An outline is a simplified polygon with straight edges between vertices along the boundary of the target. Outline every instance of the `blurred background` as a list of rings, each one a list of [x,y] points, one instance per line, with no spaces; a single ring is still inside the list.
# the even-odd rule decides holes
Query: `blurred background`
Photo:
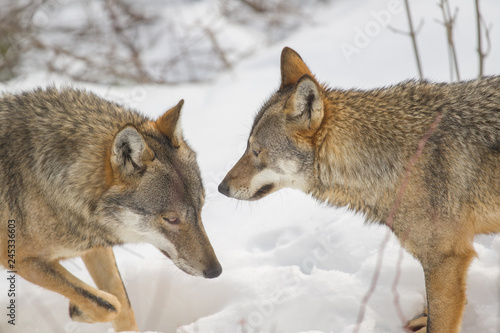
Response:
[[[145,0],[141,1],[125,0],[24,0],[16,1],[2,0],[0,18],[0,80],[8,80],[33,70],[45,70],[52,73],[58,73],[79,81],[106,83],[169,83],[196,82],[210,80],[222,71],[230,69],[242,59],[253,53],[258,49],[284,39],[300,25],[314,23],[312,15],[314,6],[323,6],[332,0],[275,0],[271,1],[253,0],[225,0],[211,1],[189,0]]]
[[[57,74],[74,80],[104,84],[174,84],[212,80],[222,72],[230,70],[242,60],[269,46],[280,43],[303,27],[318,27],[326,18],[323,14],[333,7],[337,7],[337,15],[329,17],[334,28],[324,43],[337,44],[350,65],[361,49],[373,48],[374,40],[386,31],[392,34],[391,45],[385,45],[388,59],[406,49],[413,50],[420,43],[435,43],[430,53],[419,54],[420,70],[415,71],[418,76],[433,76],[435,72],[423,65],[431,61],[442,67],[452,66],[465,77],[470,76],[470,65],[477,67],[478,75],[486,73],[489,58],[491,67],[496,65],[490,61],[499,53],[494,38],[497,4],[490,0],[450,1],[439,0],[422,2],[401,0],[383,1],[361,1],[351,5],[345,0],[140,0],[0,0],[0,81],[7,81],[38,71]],[[350,12],[356,9],[364,22],[353,29],[348,28],[354,23]],[[345,40],[340,44],[336,38],[340,32]],[[404,62],[413,67],[411,57]],[[448,79],[460,78],[455,72]],[[442,62],[448,57],[449,65]],[[475,56],[477,61],[468,61]],[[462,39],[468,37],[466,45]]]

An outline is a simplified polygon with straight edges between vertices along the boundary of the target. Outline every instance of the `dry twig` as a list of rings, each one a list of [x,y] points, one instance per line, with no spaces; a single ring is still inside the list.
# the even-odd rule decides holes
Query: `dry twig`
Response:
[[[438,5],[442,12],[443,18],[443,22],[439,22],[445,26],[448,45],[448,49],[450,62],[450,80],[453,81],[454,71],[458,81],[460,81],[460,76],[458,63],[456,49],[453,37],[453,31],[457,16],[458,12],[458,8],[455,8],[454,14],[452,15],[448,0],[440,0]]]
[[[399,209],[410,179],[414,166],[422,154],[428,140],[437,129],[442,119],[442,114],[438,114],[425,135],[420,139],[415,153],[409,161],[406,167],[405,173],[398,191],[397,195],[386,222],[389,229],[381,244],[378,254],[375,271],[369,289],[363,298],[358,315],[356,327],[354,331],[355,333],[359,332],[365,313],[367,305],[376,288],[382,265],[385,249],[389,241],[395,216]],[[399,299],[395,296],[395,305],[401,317],[402,311],[399,306]],[[399,276],[397,275],[394,283],[392,289],[396,291],[396,283],[399,279]],[[404,322],[407,322],[403,315],[400,319]],[[407,234],[411,231],[407,230]]]
[[[490,32],[491,27],[486,26],[486,24],[480,12],[479,4],[479,0],[475,0],[476,19],[477,29],[477,49],[479,62],[478,79],[484,75],[484,61],[491,49]],[[482,26],[484,26],[484,35],[486,39],[486,50],[483,50],[482,37],[483,32]]]
[[[415,30],[414,27],[410,9],[408,0],[405,0],[405,6],[409,27],[409,31],[405,31],[397,29],[389,25],[388,27],[392,32],[410,36],[412,43],[419,76],[420,79],[423,79],[423,72],[417,45],[416,37],[420,31],[425,21],[421,20],[417,28]]]

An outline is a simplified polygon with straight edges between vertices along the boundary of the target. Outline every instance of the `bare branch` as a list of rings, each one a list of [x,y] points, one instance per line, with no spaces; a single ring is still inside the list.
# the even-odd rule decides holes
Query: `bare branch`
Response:
[[[420,78],[423,79],[423,75],[421,63],[418,50],[416,39],[416,34],[414,29],[411,15],[410,11],[409,2],[408,0],[405,0],[405,4],[406,10],[409,26],[410,31],[409,32],[410,38],[411,36],[414,52],[415,58]]]
[[[415,165],[421,156],[428,140],[437,129],[443,117],[442,113],[438,113],[436,117],[423,137],[419,140],[416,151],[407,164],[404,175],[393,205],[385,223],[389,227],[379,249],[375,271],[369,288],[362,301],[358,315],[357,322],[354,332],[359,332],[365,313],[368,302],[376,288],[380,272],[385,249],[386,246],[390,238],[391,232],[393,228],[394,219],[401,205],[403,197],[408,186],[413,169]],[[406,230],[406,235],[408,235],[411,230]],[[404,238],[400,241],[404,242]]]
[[[489,27],[487,26],[485,21],[481,14],[479,6],[479,0],[475,0],[476,19],[477,39],[477,48],[479,64],[478,79],[484,75],[484,63],[485,59],[489,53],[491,48],[490,33],[491,26]],[[483,46],[482,41],[483,29],[484,31],[484,35],[486,39],[487,46],[485,51],[483,51]]]
[[[419,54],[416,39],[416,37],[420,31],[425,21],[421,20],[417,29],[414,29],[409,6],[408,0],[405,0],[405,5],[408,21],[409,27],[409,31],[404,31],[393,27],[389,25],[388,29],[395,33],[406,35],[410,37],[412,41],[413,48],[418,71],[420,79],[423,79],[423,73]]]
[[[478,77],[482,77],[483,76],[484,68],[484,58],[482,50],[481,26],[481,18],[479,6],[479,0],[475,0],[476,17],[477,31],[477,50],[479,58],[479,70]]]
[[[482,18],[483,24],[485,27],[484,31],[486,39],[486,49],[483,53],[484,58],[485,57],[488,56],[491,50],[491,43],[490,32],[492,28],[492,25],[488,26],[486,26],[486,24],[484,21]]]
[[[262,1],[242,0],[240,0],[242,3],[246,5],[250,8],[256,12],[260,13],[264,13],[266,12],[266,8],[262,5]]]
[[[396,272],[393,283],[391,289],[392,292],[394,296],[394,302],[393,300],[399,319],[404,327],[407,323],[407,319],[404,314],[400,303],[400,296],[397,290],[397,286],[399,282],[401,275],[401,267],[404,255],[404,252],[403,247],[400,247],[398,258],[396,266]]]
[[[211,28],[207,27],[206,27],[202,30],[204,30],[208,37],[211,42],[213,49],[215,53],[220,59],[224,65],[226,69],[228,69],[232,68],[232,64],[230,62],[227,58],[226,52],[223,50],[219,43],[215,34]]]
[[[128,37],[118,19],[118,15],[114,10],[123,2],[111,0],[105,0],[104,3],[113,29],[115,34],[121,42],[128,50],[130,54],[130,59],[136,70],[140,78],[139,82],[143,83],[156,82],[149,74],[142,63],[140,57],[140,52],[137,48],[133,41]],[[140,20],[142,17],[131,13],[133,12],[128,8],[123,7],[122,10],[126,11],[127,15],[135,20]]]
[[[455,72],[458,81],[460,80],[460,76],[457,57],[455,45],[453,37],[453,30],[457,15],[458,15],[458,8],[455,8],[455,13],[451,16],[451,11],[448,0],[440,0],[439,6],[442,12],[443,18],[443,22],[440,22],[445,26],[448,45],[448,50],[450,61],[450,80],[453,81],[453,72]]]

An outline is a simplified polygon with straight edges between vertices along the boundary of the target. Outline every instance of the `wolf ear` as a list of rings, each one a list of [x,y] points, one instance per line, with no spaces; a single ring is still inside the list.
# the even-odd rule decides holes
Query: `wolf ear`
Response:
[[[112,148],[111,155],[111,161],[114,168],[116,170],[123,175],[130,176],[144,168],[146,162],[153,159],[154,154],[144,141],[142,136],[134,127],[128,126],[121,130],[115,137]]]
[[[309,69],[303,61],[299,54],[290,48],[286,47],[282,50],[281,57],[281,83],[280,90],[288,86],[296,84],[301,77],[306,74],[312,75]]]
[[[316,130],[320,125],[324,115],[324,106],[320,86],[312,76],[308,74],[304,74],[298,81],[295,87],[295,89],[285,108],[285,112],[287,120],[296,126],[298,125],[301,129],[310,130]]]
[[[157,128],[161,133],[169,138],[175,147],[179,147],[181,142],[183,141],[181,128],[179,124],[180,112],[184,103],[184,100],[180,100],[177,105],[165,112],[161,117],[156,120],[155,124]]]

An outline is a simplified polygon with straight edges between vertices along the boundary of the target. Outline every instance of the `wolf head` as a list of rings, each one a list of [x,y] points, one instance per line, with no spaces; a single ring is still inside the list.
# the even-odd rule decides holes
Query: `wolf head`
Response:
[[[195,154],[184,140],[178,122],[183,100],[178,105],[169,110],[155,122],[148,122],[137,127],[130,125],[123,128],[116,135],[109,151],[108,170],[111,185],[104,198],[106,215],[116,224],[117,236],[122,242],[147,242],[155,246],[181,269],[190,274],[213,278],[221,275],[222,269],[206,234],[201,219],[201,210],[204,203],[205,194]]]
[[[246,152],[229,172],[219,186],[219,192],[227,196],[243,200],[256,200],[284,187],[297,188],[307,192],[313,179],[314,159],[314,137],[320,127],[324,113],[324,92],[298,54],[290,48],[284,48],[281,55],[281,85],[279,89],[263,106],[256,117],[248,140]]]

